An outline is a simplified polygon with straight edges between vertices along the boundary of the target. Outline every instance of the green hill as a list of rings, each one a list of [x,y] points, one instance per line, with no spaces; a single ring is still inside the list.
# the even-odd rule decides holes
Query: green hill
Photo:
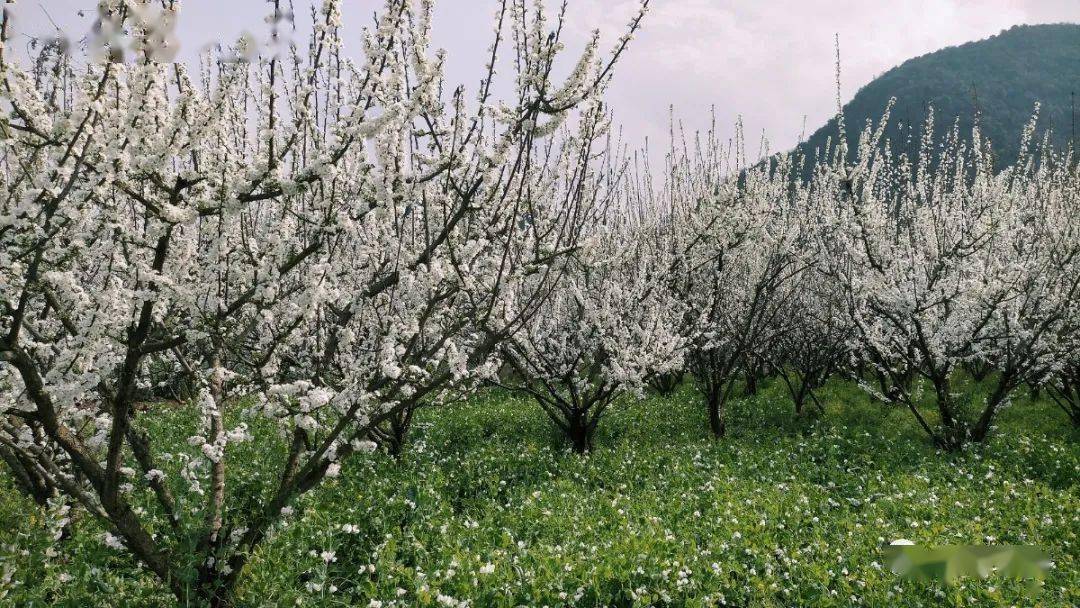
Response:
[[[886,134],[895,152],[917,153],[929,107],[935,108],[935,134],[944,135],[959,120],[962,136],[969,137],[977,114],[984,134],[992,142],[996,167],[1001,168],[1015,161],[1024,127],[1031,118],[1037,101],[1041,104],[1038,132],[1040,137],[1050,128],[1055,146],[1063,147],[1080,138],[1080,64],[1080,24],[1050,24],[1031,26],[1016,26],[988,39],[945,48],[907,61],[883,74],[862,88],[843,109],[851,144],[849,152],[853,156],[858,133],[869,119],[877,124],[891,96],[897,98]],[[838,132],[835,117],[798,147],[812,162]]]

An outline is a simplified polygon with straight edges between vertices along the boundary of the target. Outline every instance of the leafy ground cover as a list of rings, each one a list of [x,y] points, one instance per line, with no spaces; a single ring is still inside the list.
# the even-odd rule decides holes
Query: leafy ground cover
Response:
[[[1005,412],[990,442],[952,455],[932,449],[908,413],[870,400],[852,385],[835,381],[824,390],[825,416],[795,420],[781,384],[734,402],[727,438],[711,439],[696,390],[687,384],[675,396],[623,402],[601,424],[594,453],[584,458],[569,452],[533,403],[493,391],[463,404],[421,412],[410,447],[399,460],[377,453],[349,463],[339,477],[302,499],[242,574],[241,603],[254,606],[831,606],[1072,606],[1080,604],[1080,564],[1077,559],[1080,504],[1080,449],[1063,413],[1044,401],[1021,399]],[[60,540],[59,507],[47,513],[24,500],[0,476],[0,603],[24,606],[173,606],[171,596],[153,580],[139,575],[122,553],[109,547],[102,529],[90,519],[75,517],[68,536]],[[923,544],[1034,544],[1049,548],[1054,564],[1042,586],[1000,578],[968,579],[956,584],[899,580],[885,565],[881,545],[899,537]],[[254,428],[258,440],[231,448],[228,463],[240,477],[229,489],[238,498],[270,491],[264,464],[280,456],[267,429]],[[179,455],[165,465],[176,480],[193,422],[188,410],[174,409],[169,416],[152,417]],[[196,501],[187,511],[198,518]]]

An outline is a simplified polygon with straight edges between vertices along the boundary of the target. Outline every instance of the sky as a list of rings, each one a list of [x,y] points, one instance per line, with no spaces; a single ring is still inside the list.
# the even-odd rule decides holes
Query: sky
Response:
[[[648,139],[651,151],[668,149],[670,107],[687,133],[708,128],[713,107],[720,139],[730,138],[740,117],[756,154],[757,143],[764,134],[772,151],[789,149],[803,133],[810,134],[836,112],[835,39],[838,35],[841,55],[841,97],[845,103],[872,78],[908,59],[945,47],[985,38],[1017,24],[1080,22],[1080,0],[653,0],[642,29],[621,60],[607,96],[626,143],[639,148]],[[433,47],[447,50],[447,91],[461,83],[474,92],[492,36],[496,0],[437,0],[432,35]],[[189,60],[212,42],[233,42],[246,31],[264,40],[270,31],[263,19],[269,12],[266,0],[184,0],[177,29],[181,60]],[[72,40],[90,31],[95,0],[20,0],[14,7],[14,36],[8,46],[25,49],[32,38],[55,36],[58,27]],[[579,52],[594,29],[600,30],[606,48],[613,44],[637,9],[638,0],[568,0],[567,53]],[[358,53],[355,34],[382,5],[382,0],[343,0],[346,50]],[[309,0],[293,0],[300,24],[310,23]]]

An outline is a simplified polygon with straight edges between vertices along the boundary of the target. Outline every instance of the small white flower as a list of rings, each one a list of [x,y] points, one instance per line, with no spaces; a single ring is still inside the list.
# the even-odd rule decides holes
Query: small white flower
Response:
[[[113,549],[120,550],[126,549],[124,545],[120,538],[115,536],[108,532],[103,533],[103,541],[105,545]]]
[[[372,453],[376,450],[378,446],[375,442],[368,440],[354,440],[352,446],[355,451],[365,453]]]

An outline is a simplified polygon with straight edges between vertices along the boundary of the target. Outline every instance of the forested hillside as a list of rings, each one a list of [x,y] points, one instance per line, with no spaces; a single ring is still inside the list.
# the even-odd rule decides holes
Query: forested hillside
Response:
[[[883,74],[862,88],[843,109],[848,132],[861,130],[868,119],[878,123],[891,97],[897,98],[886,134],[893,150],[913,155],[919,144],[929,112],[933,107],[935,134],[945,135],[958,119],[962,136],[968,136],[978,115],[983,133],[993,144],[996,168],[1007,166],[1016,160],[1022,131],[1033,115],[1036,103],[1040,104],[1038,131],[1040,136],[1051,128],[1055,146],[1064,146],[1075,137],[1075,111],[1074,95],[1080,87],[1080,24],[1049,24],[1032,26],[1016,26],[988,39],[947,48],[909,60]],[[839,132],[834,118],[815,132],[799,148],[813,160]],[[848,153],[853,158],[856,148],[851,145]]]

